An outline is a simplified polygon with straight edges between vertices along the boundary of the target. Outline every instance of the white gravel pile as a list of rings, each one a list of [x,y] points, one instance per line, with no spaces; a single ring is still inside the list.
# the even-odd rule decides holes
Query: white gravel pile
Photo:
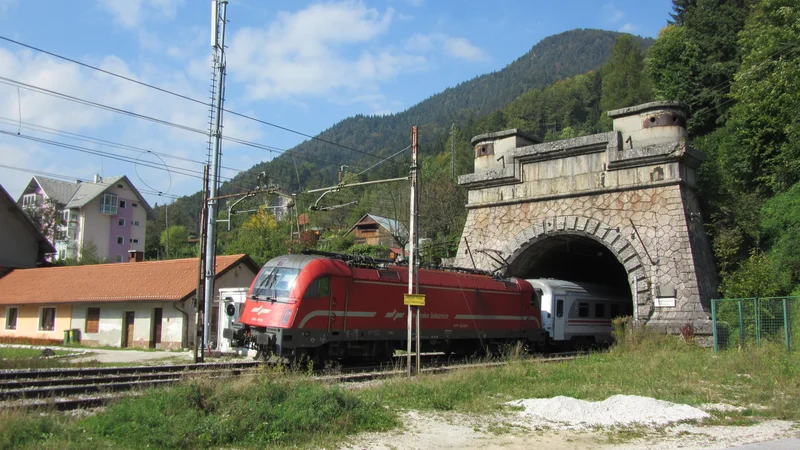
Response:
[[[596,426],[609,427],[624,425],[661,425],[688,420],[696,420],[711,417],[706,412],[690,406],[663,401],[647,397],[626,395],[616,395],[599,402],[591,402],[563,396],[559,396],[547,399],[527,399],[508,402],[509,405],[524,407],[520,413],[527,421],[542,424],[549,422],[565,424],[570,428],[584,428]]]

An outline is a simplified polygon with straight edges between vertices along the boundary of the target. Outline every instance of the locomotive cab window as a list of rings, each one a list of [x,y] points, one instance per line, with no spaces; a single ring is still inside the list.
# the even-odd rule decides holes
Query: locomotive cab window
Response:
[[[264,300],[268,298],[287,297],[294,286],[296,279],[300,272],[300,269],[295,269],[280,267],[264,267],[259,273],[258,277],[254,284],[252,292],[253,297],[259,300]]]
[[[578,317],[585,318],[589,317],[589,312],[590,312],[588,303],[583,303],[583,302],[578,304]]]
[[[536,295],[532,296],[531,302],[531,306],[536,306],[537,308],[541,304],[541,300],[543,296],[543,291],[540,289],[535,289],[535,294]]]
[[[330,277],[321,277],[312,282],[307,289],[304,295],[304,298],[311,298],[328,296],[330,293]]]

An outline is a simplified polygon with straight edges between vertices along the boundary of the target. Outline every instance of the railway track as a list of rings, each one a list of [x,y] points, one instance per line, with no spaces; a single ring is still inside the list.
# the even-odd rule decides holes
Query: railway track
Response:
[[[137,395],[145,388],[168,385],[182,380],[199,377],[206,378],[218,378],[239,376],[254,372],[265,363],[258,361],[155,366],[115,367],[68,369],[14,370],[0,372],[0,409],[31,409],[42,408],[64,410],[98,407],[123,395]],[[355,365],[322,369],[315,374],[321,382],[352,383],[391,378],[405,375],[404,358],[399,357],[391,363],[380,366],[370,365]],[[506,362],[454,362],[436,354],[423,356],[422,374],[434,374],[463,369],[502,366]],[[535,359],[544,362],[556,362],[574,359],[578,354],[555,354]]]

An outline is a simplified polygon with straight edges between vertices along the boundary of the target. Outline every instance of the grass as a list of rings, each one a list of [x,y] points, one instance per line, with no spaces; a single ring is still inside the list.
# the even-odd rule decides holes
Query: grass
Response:
[[[302,371],[268,370],[250,378],[188,381],[170,388],[148,391],[141,397],[124,399],[91,417],[75,418],[61,414],[11,413],[0,414],[0,448],[196,448],[331,447],[357,432],[387,430],[398,426],[399,413],[404,410],[452,411],[470,414],[508,413],[507,401],[523,398],[545,398],[560,395],[599,401],[615,394],[641,395],[685,404],[723,403],[741,407],[738,411],[714,412],[706,425],[751,425],[766,417],[800,421],[800,357],[777,346],[715,353],[684,342],[678,337],[652,334],[645,331],[628,334],[610,352],[592,354],[570,362],[546,363],[515,357],[506,366],[488,369],[471,369],[443,375],[394,380],[359,390],[345,390],[314,381]],[[623,442],[640,438],[643,431],[635,427],[609,431],[608,442]],[[488,424],[485,431],[499,435],[516,432],[515,427],[501,424]]]
[[[0,347],[0,359],[25,359],[38,358],[42,356],[43,349],[22,348],[8,347]],[[64,350],[55,350],[55,356],[62,356],[72,353]]]
[[[380,431],[395,428],[398,424],[393,413],[379,404],[367,402],[344,390],[319,383],[304,376],[277,371],[263,373],[256,377],[212,381],[196,380],[184,382],[171,388],[153,390],[138,398],[126,398],[109,407],[102,413],[86,418],[71,418],[58,414],[42,415],[18,412],[0,417],[0,448],[81,448],[163,448],[168,449],[233,447],[240,448],[264,448],[326,445],[341,440],[348,434],[364,431]]]

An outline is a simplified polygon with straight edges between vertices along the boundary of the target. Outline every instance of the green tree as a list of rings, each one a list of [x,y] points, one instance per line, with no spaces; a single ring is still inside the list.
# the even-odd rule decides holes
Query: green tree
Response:
[[[197,249],[195,244],[189,242],[189,236],[185,226],[176,225],[170,227],[162,232],[160,236],[159,243],[163,251],[164,259],[171,259],[192,257],[197,255]]]
[[[639,47],[630,35],[623,35],[618,37],[609,59],[601,70],[602,80],[602,93],[600,102],[601,110],[606,111],[626,107],[650,101],[652,97],[652,91],[648,80],[644,73],[644,59]],[[610,129],[611,121],[607,117],[603,120],[606,128]]]
[[[238,254],[243,253],[247,254],[261,266],[274,257],[288,253],[289,247],[289,238],[290,226],[289,222],[278,222],[268,209],[262,207],[259,211],[251,216],[246,223],[237,229],[235,235],[224,250],[224,254]]]
[[[689,105],[691,114],[687,126],[690,135],[695,136],[705,135],[725,123],[731,104],[728,100],[728,89],[741,60],[737,35],[743,28],[753,0],[697,0],[674,2],[675,13],[674,18],[675,24],[663,29],[649,53],[647,63],[648,73],[652,81],[654,94],[657,99],[681,101]]]
[[[724,278],[719,288],[720,293],[726,298],[769,297],[780,295],[781,290],[779,278],[774,264],[765,253],[753,250],[747,260],[743,261],[739,268],[728,276]]]
[[[731,118],[727,125],[732,137],[722,149],[722,165],[729,168],[729,176],[736,180],[743,190],[753,190],[763,195],[784,191],[800,180],[800,95],[800,54],[797,50],[800,39],[800,4],[791,0],[764,0],[756,7],[740,36],[743,59],[731,89],[731,97],[737,102],[731,111]]]

